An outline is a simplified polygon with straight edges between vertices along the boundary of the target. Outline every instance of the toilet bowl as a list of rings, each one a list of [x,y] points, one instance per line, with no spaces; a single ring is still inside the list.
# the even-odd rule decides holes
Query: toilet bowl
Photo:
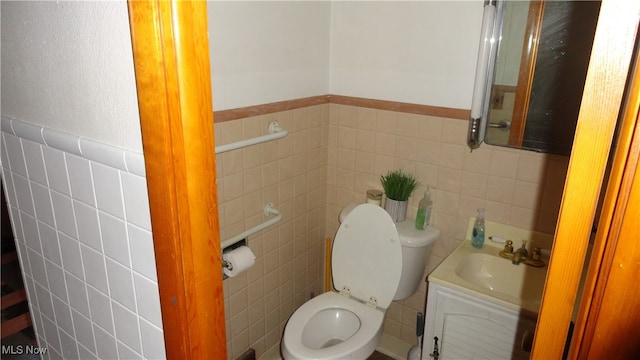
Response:
[[[374,352],[382,333],[384,316],[383,312],[367,305],[350,299],[336,292],[327,292],[308,301],[293,314],[287,324],[283,339],[282,354],[285,359],[364,359]]]
[[[281,348],[284,359],[364,359],[373,353],[381,337],[385,312],[396,294],[402,273],[402,251],[399,234],[392,219],[381,207],[371,204],[361,204],[351,210],[339,227],[334,240],[332,254],[332,270],[334,285],[338,292],[327,292],[308,301],[295,311],[285,327]]]

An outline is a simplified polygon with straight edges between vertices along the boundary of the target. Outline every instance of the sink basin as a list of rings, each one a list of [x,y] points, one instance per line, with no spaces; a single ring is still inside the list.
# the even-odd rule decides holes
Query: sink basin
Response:
[[[522,264],[518,265],[511,264],[511,261],[500,257],[484,253],[471,253],[462,257],[455,268],[455,274],[462,279],[468,282],[491,291],[499,293],[507,296],[535,302],[539,302],[542,296],[546,273],[546,267],[540,268],[533,267]]]
[[[428,277],[428,281],[440,284],[518,311],[527,312],[535,316],[539,312],[548,266],[538,268],[524,264],[516,265],[512,264],[511,260],[500,257],[499,253],[505,245],[486,240],[482,249],[473,248],[469,239],[474,222],[470,221],[468,234],[469,238],[448,255]],[[528,248],[537,247],[550,250],[553,238],[551,235],[531,232],[500,224],[493,223],[486,221],[487,233],[504,235],[507,239],[529,239]],[[548,256],[543,255],[542,259],[546,265],[550,262]],[[519,248],[521,240],[515,240],[514,246]]]

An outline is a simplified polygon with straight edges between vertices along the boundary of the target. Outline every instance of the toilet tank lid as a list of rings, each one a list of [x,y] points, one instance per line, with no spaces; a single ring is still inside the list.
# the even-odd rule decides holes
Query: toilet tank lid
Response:
[[[400,240],[402,246],[407,247],[420,247],[429,246],[439,239],[440,231],[433,227],[429,226],[424,230],[419,230],[415,228],[415,222],[409,219],[396,224]]]
[[[343,208],[339,215],[339,219],[338,219],[340,224],[343,222],[346,217],[356,206],[361,205],[357,203],[349,203]]]
[[[399,223],[395,223],[402,247],[420,247],[429,246],[439,239],[440,233],[438,229],[429,226],[424,230],[419,230],[415,229],[415,225],[413,220],[406,220]],[[354,208],[361,204],[355,203],[350,203],[344,207],[339,216],[339,222],[342,223],[346,217]]]

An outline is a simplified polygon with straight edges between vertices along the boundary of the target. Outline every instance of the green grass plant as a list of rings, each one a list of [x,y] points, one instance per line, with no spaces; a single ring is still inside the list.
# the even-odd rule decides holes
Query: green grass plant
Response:
[[[399,201],[407,201],[413,192],[420,184],[418,180],[412,175],[400,170],[396,170],[394,171],[390,171],[385,175],[381,175],[380,180],[387,198]]]

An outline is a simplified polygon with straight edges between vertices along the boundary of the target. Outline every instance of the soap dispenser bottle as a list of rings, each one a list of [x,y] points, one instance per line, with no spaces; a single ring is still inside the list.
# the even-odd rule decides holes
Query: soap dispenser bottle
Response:
[[[484,212],[484,208],[477,209],[477,214],[476,219],[474,223],[471,242],[473,247],[479,249],[483,247],[485,236],[485,229]]]
[[[418,205],[418,210],[416,215],[415,228],[419,230],[424,230],[429,225],[433,202],[430,198],[430,191],[428,186],[426,191],[425,191],[423,199],[421,199]]]

